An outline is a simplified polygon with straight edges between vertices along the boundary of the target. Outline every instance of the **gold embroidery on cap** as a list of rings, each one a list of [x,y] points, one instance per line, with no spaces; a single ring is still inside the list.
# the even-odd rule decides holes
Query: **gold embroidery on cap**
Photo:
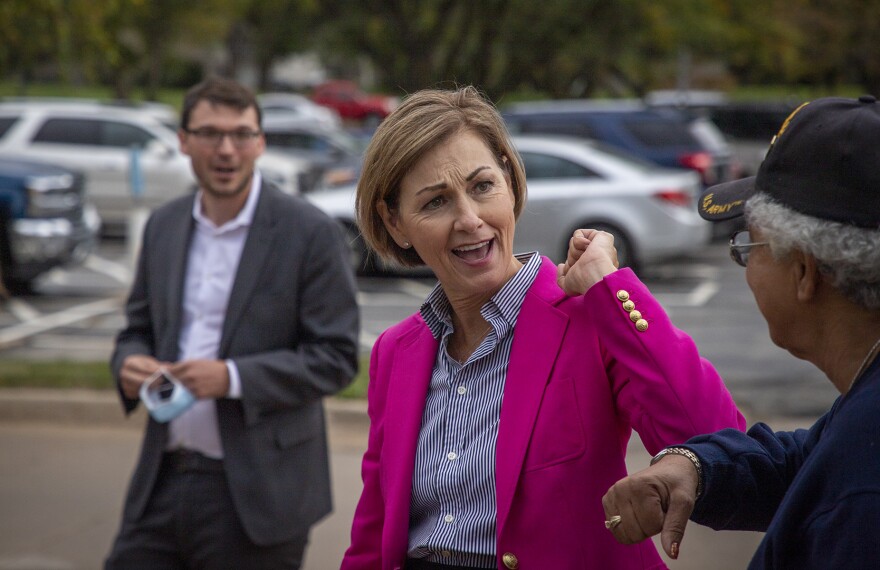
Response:
[[[741,199],[735,200],[725,204],[713,204],[714,193],[709,193],[702,199],[702,210],[709,215],[714,215],[726,213],[738,206],[742,205],[743,201]]]
[[[785,120],[782,124],[776,136],[774,137],[773,142],[780,136],[784,133],[793,117],[803,108],[811,102],[807,101],[796,108]]]

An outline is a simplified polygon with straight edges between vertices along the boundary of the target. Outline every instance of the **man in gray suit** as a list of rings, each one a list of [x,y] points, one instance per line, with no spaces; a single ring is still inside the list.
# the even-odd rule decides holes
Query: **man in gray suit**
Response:
[[[211,79],[192,88],[185,97],[179,134],[181,150],[189,156],[198,184],[197,192],[166,204],[153,213],[145,228],[136,275],[126,307],[127,325],[118,335],[111,363],[125,410],[130,413],[144,397],[151,411],[140,456],[126,499],[121,527],[106,563],[106,569],[299,569],[311,526],[331,510],[328,456],[322,398],[346,386],[356,373],[358,321],[354,279],[346,258],[342,232],[335,222],[300,198],[288,196],[263,181],[254,164],[265,147],[259,107],[251,91],[230,80]],[[172,393],[152,400],[142,387],[147,382]],[[168,380],[153,380],[164,371]]]

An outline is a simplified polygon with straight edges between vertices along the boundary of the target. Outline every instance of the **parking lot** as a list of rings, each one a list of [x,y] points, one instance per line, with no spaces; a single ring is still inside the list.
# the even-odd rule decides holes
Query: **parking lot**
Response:
[[[718,368],[740,406],[757,418],[781,415],[792,417],[815,417],[829,406],[836,394],[829,382],[811,365],[796,360],[769,341],[765,324],[755,306],[745,282],[742,270],[728,259],[726,244],[713,243],[697,254],[644,270],[641,276],[670,314],[674,322],[694,338],[703,354]],[[114,335],[123,324],[123,307],[131,270],[131,252],[124,239],[104,239],[97,253],[88,258],[82,267],[52,271],[37,281],[34,294],[13,298],[0,308],[0,358],[106,360],[110,355]],[[366,353],[381,331],[417,309],[434,284],[431,278],[400,276],[359,277],[359,300],[362,311],[360,343]]]
[[[82,425],[29,423],[0,413],[0,453],[11,460],[0,471],[0,498],[6,507],[0,521],[0,568],[71,570],[96,567],[104,555],[118,523],[118,512],[137,449],[142,418],[105,425],[89,421]],[[809,425],[834,400],[835,391],[819,372],[772,345],[739,268],[728,260],[726,245],[713,243],[696,255],[645,270],[642,277],[678,325],[694,337],[702,352],[716,365],[750,423],[763,420],[780,429]],[[123,323],[122,309],[131,272],[131,250],[124,240],[107,238],[82,267],[50,272],[39,280],[32,295],[14,298],[0,307],[0,358],[108,360],[115,333]],[[347,544],[350,521],[359,492],[359,461],[365,444],[366,422],[361,402],[357,420],[339,421],[339,414],[331,410],[329,423],[336,507],[334,513],[315,528],[306,568],[316,570],[336,567]],[[359,302],[362,310],[361,349],[366,353],[382,330],[417,309],[435,282],[431,278],[406,276],[359,277]],[[759,533],[719,533],[691,524],[681,560],[670,565],[681,570],[704,568],[710,559],[714,568],[743,568],[761,537]],[[635,437],[627,458],[631,470],[643,468],[649,458]],[[111,393],[100,398],[115,409]]]

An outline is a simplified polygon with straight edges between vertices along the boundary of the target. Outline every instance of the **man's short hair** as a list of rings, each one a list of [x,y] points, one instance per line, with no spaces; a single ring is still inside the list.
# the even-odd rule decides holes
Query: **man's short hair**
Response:
[[[243,112],[247,109],[252,107],[256,110],[258,127],[262,126],[262,112],[255,95],[250,89],[231,79],[220,77],[210,77],[188,90],[184,98],[181,116],[181,129],[187,129],[192,111],[199,102],[205,100],[214,105],[221,105],[231,107]]]

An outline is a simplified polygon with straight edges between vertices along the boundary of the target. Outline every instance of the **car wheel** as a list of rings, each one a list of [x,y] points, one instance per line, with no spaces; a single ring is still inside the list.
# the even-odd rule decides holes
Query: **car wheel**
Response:
[[[26,296],[34,293],[34,284],[32,280],[24,280],[12,278],[3,279],[3,284],[7,293],[12,296]],[[2,295],[0,295],[0,299],[2,299]]]
[[[625,233],[617,227],[606,223],[601,223],[587,222],[574,229],[587,228],[603,231],[612,235],[614,239],[614,245],[617,251],[618,261],[620,267],[629,267],[634,271],[638,271],[638,262],[637,257],[630,240]],[[568,241],[566,241],[564,247],[562,260],[567,257],[568,247]],[[569,236],[573,234],[574,230],[568,233]]]

